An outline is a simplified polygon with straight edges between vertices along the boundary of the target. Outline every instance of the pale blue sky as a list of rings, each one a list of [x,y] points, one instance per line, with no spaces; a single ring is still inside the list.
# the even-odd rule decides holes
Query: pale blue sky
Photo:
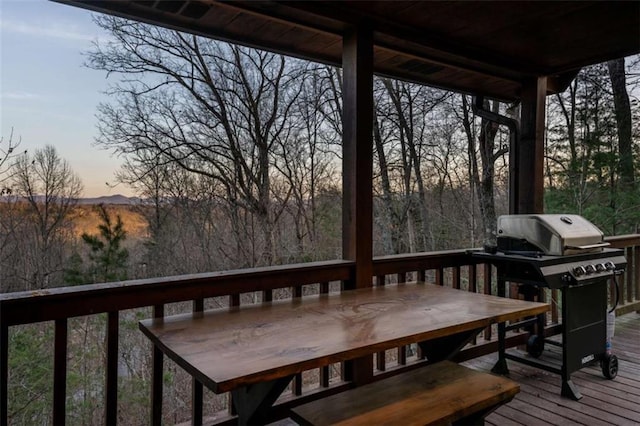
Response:
[[[0,0],[0,134],[7,140],[13,126],[15,139],[21,137],[21,149],[33,150],[48,144],[54,145],[62,158],[66,159],[83,180],[86,197],[121,193],[130,195],[129,189],[121,185],[110,189],[104,182],[114,183],[114,175],[121,161],[112,157],[110,153],[94,146],[94,138],[97,133],[95,116],[97,104],[107,98],[101,93],[108,87],[104,72],[91,70],[83,66],[85,59],[83,55],[91,46],[91,42],[106,35],[92,22],[91,13],[81,9],[44,0]]]

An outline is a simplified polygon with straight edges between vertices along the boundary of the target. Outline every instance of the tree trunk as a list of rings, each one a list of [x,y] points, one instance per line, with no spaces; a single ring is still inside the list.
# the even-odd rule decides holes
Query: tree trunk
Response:
[[[624,188],[629,188],[633,186],[634,180],[634,169],[632,147],[631,107],[626,87],[625,68],[625,62],[624,58],[608,61],[607,64],[612,85],[616,119],[617,125],[619,160],[619,171],[622,184]]]
[[[482,118],[481,123],[481,130],[478,136],[478,145],[477,150],[480,154],[481,166],[479,167],[476,155],[476,144],[473,133],[471,129],[471,122],[468,111],[468,103],[465,96],[463,96],[463,124],[466,133],[469,146],[468,154],[471,164],[472,174],[471,178],[475,181],[475,186],[479,202],[483,234],[483,244],[495,244],[497,222],[494,193],[495,163],[500,153],[494,152],[495,138],[498,129],[498,125]],[[493,107],[497,110],[497,102]]]

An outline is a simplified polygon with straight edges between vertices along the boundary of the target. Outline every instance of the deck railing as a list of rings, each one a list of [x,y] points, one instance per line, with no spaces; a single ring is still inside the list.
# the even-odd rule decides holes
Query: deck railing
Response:
[[[178,302],[189,302],[189,310],[198,311],[205,309],[205,301],[217,300],[217,306],[240,306],[246,303],[262,303],[285,297],[293,298],[339,290],[354,277],[354,262],[337,260],[321,262],[251,269],[60,288],[29,292],[0,294],[0,425],[7,425],[10,420],[8,411],[9,351],[9,334],[12,327],[43,322],[54,322],[52,423],[65,424],[67,400],[68,320],[76,317],[91,316],[106,313],[104,384],[104,423],[110,425],[118,422],[118,388],[119,340],[122,311],[151,307],[155,317],[163,316],[169,305]],[[372,280],[375,285],[416,280],[428,281],[469,291],[496,295],[495,274],[489,265],[477,265],[465,249],[379,257],[374,259]],[[278,401],[275,417],[285,416],[290,407],[342,390],[349,386],[344,368],[324,367],[310,376],[301,374],[294,379],[290,392]],[[624,248],[628,262],[627,271],[620,280],[620,303],[617,309],[618,314],[640,309],[640,234],[607,238],[613,247]],[[421,364],[420,356],[411,346],[375,355],[375,375],[389,375]],[[162,421],[164,357],[160,351],[153,349],[151,390],[151,423],[158,424]],[[490,327],[479,340],[460,354],[460,359],[466,359],[495,351],[495,340]],[[199,382],[192,381],[191,421],[197,425],[203,421],[203,387]],[[559,318],[557,305],[552,304],[549,332],[558,331],[554,324]],[[230,409],[226,415],[217,417],[216,423],[233,423],[233,413]],[[521,344],[523,339],[515,335],[507,342],[511,345]],[[546,291],[551,300],[558,296]]]

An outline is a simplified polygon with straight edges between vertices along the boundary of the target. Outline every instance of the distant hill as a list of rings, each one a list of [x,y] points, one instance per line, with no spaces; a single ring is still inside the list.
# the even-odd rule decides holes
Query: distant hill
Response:
[[[90,198],[82,198],[78,200],[78,204],[83,205],[95,205],[99,204],[110,205],[136,205],[141,203],[143,201],[138,197],[129,197],[119,194],[114,195],[104,196]]]
[[[78,205],[96,205],[100,204],[109,205],[138,205],[143,203],[142,199],[138,197],[129,197],[119,194],[116,195],[104,196],[89,198],[82,198],[78,199]],[[4,195],[0,197],[0,203],[4,202],[26,200],[25,198],[12,196],[13,195]],[[36,202],[44,202],[44,196],[35,196]]]

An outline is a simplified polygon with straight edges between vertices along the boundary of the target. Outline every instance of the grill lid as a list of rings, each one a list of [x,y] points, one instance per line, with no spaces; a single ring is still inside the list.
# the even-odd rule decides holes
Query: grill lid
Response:
[[[502,251],[538,251],[546,255],[555,255],[559,256],[595,252],[600,251],[610,243],[604,242],[604,234],[593,224],[579,215],[561,214],[530,214],[528,215],[504,215],[499,217],[497,225],[498,231],[498,249]]]

